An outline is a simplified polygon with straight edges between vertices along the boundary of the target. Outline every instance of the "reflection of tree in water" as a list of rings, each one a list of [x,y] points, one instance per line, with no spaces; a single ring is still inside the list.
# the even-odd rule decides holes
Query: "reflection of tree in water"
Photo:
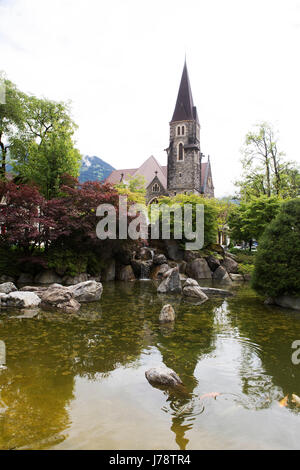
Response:
[[[294,311],[266,305],[249,290],[239,291],[235,297],[230,298],[228,302],[231,321],[233,327],[238,328],[241,337],[240,342],[242,349],[242,359],[240,372],[243,385],[243,391],[249,398],[249,406],[257,409],[268,408],[273,400],[277,400],[288,394],[300,392],[300,385],[299,366],[292,364],[291,356],[293,351],[291,345],[295,339],[300,339],[300,315]],[[246,294],[247,298],[241,302],[241,296]]]
[[[184,382],[184,389],[172,390],[165,392],[168,396],[167,400],[172,411],[172,424],[171,429],[175,435],[176,442],[181,449],[185,449],[189,441],[185,436],[186,432],[192,428],[195,416],[199,411],[199,406],[196,405],[195,397],[193,391],[197,385],[197,381],[194,375],[195,368],[202,357],[211,353],[214,348],[214,311],[216,307],[222,304],[223,299],[215,299],[199,306],[183,303],[176,306],[177,317],[172,332],[172,327],[160,326],[156,344],[162,355],[164,364],[174,370]]]

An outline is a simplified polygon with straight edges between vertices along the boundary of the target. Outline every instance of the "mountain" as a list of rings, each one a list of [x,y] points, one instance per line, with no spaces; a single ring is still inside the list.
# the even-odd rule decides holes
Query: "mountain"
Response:
[[[104,161],[100,158],[96,156],[89,156],[87,155],[82,158],[82,164],[80,172],[79,179],[80,183],[83,183],[87,181],[102,181],[106,179],[114,169],[113,167]]]

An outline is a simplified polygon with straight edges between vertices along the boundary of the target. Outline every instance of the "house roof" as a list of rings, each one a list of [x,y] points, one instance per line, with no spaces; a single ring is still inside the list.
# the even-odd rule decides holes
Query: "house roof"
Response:
[[[180,84],[176,103],[175,108],[171,122],[175,121],[190,120],[197,120],[198,122],[198,117],[196,107],[194,106],[192,94],[188,72],[186,62],[185,62],[183,70]]]

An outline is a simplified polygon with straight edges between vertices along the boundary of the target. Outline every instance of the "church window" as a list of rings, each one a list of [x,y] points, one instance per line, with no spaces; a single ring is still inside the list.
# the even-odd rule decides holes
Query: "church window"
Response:
[[[184,135],[185,135],[185,126],[182,126],[181,134]]]
[[[155,183],[152,188],[152,192],[159,192],[160,190],[160,188],[158,184],[156,183]]]
[[[177,135],[180,135],[180,126],[178,126],[177,129]]]
[[[178,148],[178,159],[179,161],[183,161],[184,159],[184,148],[183,143],[179,143]]]

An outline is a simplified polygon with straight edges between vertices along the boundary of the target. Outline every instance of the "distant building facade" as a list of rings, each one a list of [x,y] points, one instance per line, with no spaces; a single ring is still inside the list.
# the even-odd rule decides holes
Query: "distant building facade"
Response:
[[[210,158],[203,162],[205,156],[201,153],[200,144],[200,126],[196,106],[194,106],[186,62],[183,69],[178,95],[174,111],[170,126],[170,134],[169,145],[167,149],[168,162],[167,166],[161,166],[157,160],[152,156],[147,159],[139,168],[131,169],[114,170],[105,181],[114,184],[127,181],[129,174],[133,177],[140,175],[144,176],[146,183],[146,200],[147,204],[155,202],[161,196],[173,196],[177,194],[202,194],[208,197],[214,197],[214,190]]]

